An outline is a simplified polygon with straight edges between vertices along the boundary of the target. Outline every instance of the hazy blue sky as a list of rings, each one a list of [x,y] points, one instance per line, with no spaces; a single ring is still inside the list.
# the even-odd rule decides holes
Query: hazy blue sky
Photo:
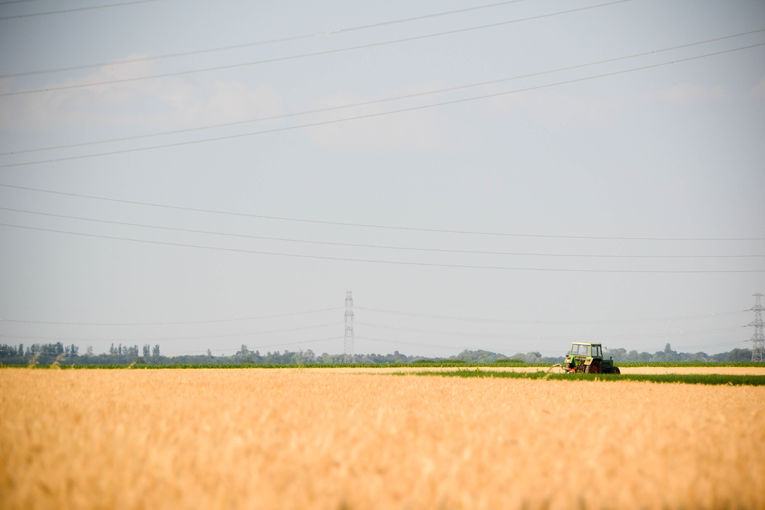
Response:
[[[232,352],[240,347],[342,353],[344,291],[353,290],[356,306],[356,351],[450,356],[465,348],[562,354],[571,340],[588,339],[613,347],[655,351],[669,341],[676,350],[719,352],[749,345],[752,293],[765,291],[765,45],[692,60],[688,58],[765,43],[765,10],[763,1],[605,0],[526,0],[439,16],[427,16],[486,4],[464,1],[314,2],[161,0],[39,16],[19,15],[103,5],[99,0],[60,2],[37,0],[0,6],[0,184],[131,201],[258,215],[254,217],[148,206],[0,186],[0,339],[1,343],[35,343],[57,339],[104,352],[111,342],[160,344],[163,353]],[[298,116],[285,115],[488,82],[495,83]],[[262,217],[475,232],[468,234],[347,226]],[[296,240],[445,250],[429,251],[307,243]],[[199,230],[241,237],[155,229],[109,222]],[[632,58],[620,58],[703,41],[709,42]],[[486,98],[427,108],[415,107],[490,95]],[[335,50],[403,39],[409,40],[344,51]],[[227,320],[314,311],[306,314],[245,320]],[[102,83],[172,73],[160,78]]]

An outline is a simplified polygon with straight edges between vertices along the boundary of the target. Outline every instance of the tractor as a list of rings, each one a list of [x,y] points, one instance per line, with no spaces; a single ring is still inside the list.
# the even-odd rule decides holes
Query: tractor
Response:
[[[570,350],[567,354],[561,367],[569,373],[591,373],[620,374],[619,368],[614,365],[612,358],[606,360],[603,357],[601,344],[597,343],[581,342],[573,342]]]

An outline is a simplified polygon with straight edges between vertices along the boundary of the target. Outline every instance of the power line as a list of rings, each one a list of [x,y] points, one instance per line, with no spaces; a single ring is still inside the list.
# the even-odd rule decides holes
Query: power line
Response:
[[[308,344],[338,340],[339,340],[337,336],[323,338],[306,340],[284,342],[272,344],[250,346],[246,345],[249,352],[253,349],[257,350],[266,348]],[[217,347],[208,349],[213,352],[222,352],[229,351],[240,348],[240,346],[229,346],[225,347]],[[207,352],[207,348],[206,350],[192,351],[184,351],[190,354],[176,354],[173,356],[179,356],[199,354],[203,354]],[[298,368],[297,364],[294,368]]]
[[[362,340],[389,344],[414,346],[421,347],[425,347],[446,348],[448,349],[461,348],[465,349],[468,346],[455,345],[433,344],[418,342],[405,341],[385,339],[374,337],[360,336],[356,336],[357,339]]]
[[[0,210],[57,218],[68,219],[104,224],[145,228],[166,231],[220,236],[227,237],[318,245],[409,251],[432,253],[462,254],[508,256],[560,257],[577,258],[634,259],[690,258],[695,259],[726,258],[763,258],[765,254],[702,255],[632,255],[610,254],[580,254],[506,251],[453,249],[439,248],[417,247],[363,243],[355,243],[300,239],[270,236],[234,233],[197,229],[151,225],[139,223],[107,220],[82,216],[58,214],[0,206]]]
[[[111,342],[118,341],[125,342],[129,341],[138,342],[171,341],[238,337],[249,336],[255,336],[278,333],[293,332],[332,326],[337,327],[340,323],[327,323],[300,327],[286,328],[246,332],[206,335],[193,335],[139,338],[127,336],[119,338],[121,336],[116,334],[116,338],[96,338],[72,337],[61,337],[57,336],[53,337],[28,335],[8,335],[14,338],[25,339],[33,339],[53,341],[61,341],[72,342],[76,341],[91,342]]]
[[[266,348],[306,344],[338,340],[338,336],[333,336],[331,337],[319,338],[307,340],[281,342],[261,345],[247,346],[248,350],[254,349],[256,350]],[[30,337],[34,339],[53,341],[60,341],[65,339],[54,337]],[[15,335],[8,335],[0,334],[0,338],[11,339],[26,339],[26,337],[22,337]],[[236,349],[239,347],[236,346],[232,347],[217,347],[213,350],[220,351]],[[86,342],[90,340],[86,339],[72,339],[64,341],[75,341]],[[207,351],[191,351],[202,353]],[[117,339],[117,343],[121,340]],[[138,340],[130,340],[133,341],[140,341]]]
[[[410,345],[424,347],[471,349],[476,349],[476,345],[442,344],[431,344],[419,342],[403,341],[380,338],[376,337],[358,336],[355,337],[360,340],[374,341],[392,344]],[[648,338],[652,340],[672,340],[680,336],[686,336],[690,334],[699,335],[697,334],[724,331],[730,331],[734,328],[717,328],[712,329],[692,331],[688,331],[677,333],[672,333],[668,336],[664,335],[654,335]],[[519,337],[502,336],[502,338],[515,345],[521,342],[528,343],[529,339],[535,341],[539,339],[529,335]],[[472,335],[465,335],[465,338],[473,338],[483,336],[478,334]],[[548,337],[544,340],[557,340],[562,337]],[[715,345],[727,343],[725,342],[717,342]],[[645,340],[647,337],[640,337],[640,340]],[[619,341],[624,341],[628,339],[623,338]],[[397,328],[387,328],[391,330]]]
[[[0,6],[14,4],[21,3],[25,3],[38,1],[40,0],[5,0],[0,2]]]
[[[119,84],[161,78],[248,67],[257,65],[347,52],[427,39],[492,28],[523,22],[541,19],[595,9],[631,1],[633,0],[614,0],[609,2],[559,11],[538,15],[452,30],[352,46],[341,48],[264,59],[223,65],[212,66],[182,71],[168,72],[142,76],[101,81],[24,90],[0,93],[0,97],[53,91],[68,90],[87,87]]]
[[[14,163],[0,164],[0,168],[20,167],[41,164],[76,160],[176,147],[256,136],[273,133],[291,131],[299,129],[329,125],[359,120],[383,117],[401,113],[416,111],[464,103],[554,87],[564,85],[578,83],[671,65],[735,52],[765,46],[765,42],[753,44],[719,51],[621,70],[523,88],[415,106],[380,112],[359,115],[326,121],[319,121],[283,127],[193,140],[126,149],[107,151],[96,153]]]
[[[260,345],[256,345],[251,347],[247,345],[248,351],[254,349],[258,350],[259,349],[275,347],[280,347],[292,345],[299,345],[331,341],[340,339],[336,336],[331,337],[321,338],[306,340],[294,341],[275,343]]]
[[[763,32],[764,28],[749,31],[647,51],[585,63],[561,67],[553,69],[490,80],[408,94],[397,95],[378,99],[328,107],[230,122],[205,125],[196,127],[162,131],[153,133],[74,143],[4,152],[0,152],[0,156],[7,156],[35,152],[66,149],[143,139],[169,135],[186,133],[252,123],[283,119],[353,108],[401,100],[462,90],[517,80],[530,78],[579,69],[667,52]]]
[[[537,234],[459,230],[373,224],[331,221],[257,214],[241,212],[173,205],[154,202],[121,199],[97,195],[53,190],[29,186],[0,183],[0,187],[71,197],[105,201],[110,202],[200,213],[252,218],[279,221],[351,227],[404,231],[504,237],[559,239],[614,240],[663,241],[758,241],[765,240],[765,237],[727,238],[687,238],[616,236],[594,236]]]
[[[435,267],[461,269],[473,269],[515,271],[552,272],[593,273],[644,273],[667,274],[701,274],[724,273],[765,273],[765,269],[707,270],[659,270],[625,269],[613,270],[601,269],[565,268],[552,268],[509,266],[432,263],[394,260],[328,256],[254,250],[233,248],[151,240],[77,232],[38,227],[25,226],[6,223],[0,223],[0,226],[27,230],[56,233],[92,238],[125,241],[138,243],[219,251],[234,253],[251,254],[319,260],[413,266],[424,267]]]
[[[471,339],[490,338],[502,339],[515,342],[519,341],[523,338],[509,334],[474,332],[470,333],[427,329],[403,327],[364,323],[359,323],[363,326],[390,330],[440,335],[454,336]],[[727,328],[718,328],[698,330],[689,330],[673,331],[640,336],[639,339],[661,339],[694,334],[711,333],[725,331],[732,331],[738,328],[725,327]],[[637,339],[636,337],[629,335],[611,333],[609,337]],[[524,335],[525,338],[530,335]]]
[[[409,332],[435,334],[442,335],[455,336],[469,338],[479,338],[483,337],[492,338],[508,339],[510,335],[506,334],[494,333],[472,332],[473,333],[438,330],[417,328],[394,326],[390,326],[382,324],[378,324],[362,322],[357,322],[357,326],[366,327]]]
[[[703,334],[738,331],[737,325],[732,327],[711,328],[696,330],[686,330],[657,332],[646,335],[635,336],[630,333],[612,333],[608,336],[616,338],[624,342],[628,341],[637,342],[648,340],[660,341],[664,340],[671,341],[678,337]]]
[[[177,325],[206,324],[234,322],[278,318],[298,316],[339,310],[343,307],[331,307],[326,308],[287,313],[267,315],[242,317],[219,319],[211,319],[184,321],[113,322],[61,321],[37,320],[14,319],[0,318],[0,324],[5,323],[37,324],[52,325],[93,326],[154,326]]]
[[[17,19],[60,14],[86,11],[110,8],[115,7],[121,7],[131,5],[140,4],[159,1],[157,0],[133,0],[131,1],[118,3],[89,6],[52,11],[46,11],[42,12],[7,16],[0,17],[0,21],[4,21],[13,19]],[[15,0],[17,1],[6,2],[3,4],[20,3],[25,0]]]
[[[225,51],[272,44],[324,37],[385,26],[462,13],[523,2],[527,0],[509,0],[459,9],[449,10],[422,15],[396,19],[314,33],[297,35],[217,47],[179,52],[169,53],[148,57],[134,58],[115,62],[111,61],[80,65],[0,75],[0,78],[7,78],[88,69],[106,66],[124,65],[136,63]],[[35,1],[33,0],[16,0],[20,1]]]
[[[719,348],[721,346],[740,344],[741,342],[737,340],[732,341],[727,341],[707,342],[700,344],[689,344],[673,345],[674,349],[680,350],[681,349],[685,350],[686,349],[696,348],[715,347]],[[688,352],[687,350],[683,352]]]
[[[581,321],[582,320],[564,321],[534,320],[522,320],[498,318],[474,317],[459,316],[453,315],[432,314],[395,310],[375,308],[371,308],[357,305],[356,308],[361,311],[373,312],[387,314],[420,318],[445,320],[466,322],[489,323],[523,324],[536,325],[546,325],[591,324],[621,323],[638,322],[673,321],[714,318],[717,317],[737,315],[741,313],[737,311],[733,312],[724,312],[709,314],[685,316],[624,319],[608,319]]]
[[[192,335],[161,337],[151,337],[144,339],[147,341],[164,341],[187,340],[205,339],[214,338],[224,338],[250,336],[257,336],[269,334],[273,334],[300,331],[330,327],[339,327],[340,322],[336,322],[331,323],[315,324],[301,327],[283,328],[235,333],[218,334],[210,335]]]

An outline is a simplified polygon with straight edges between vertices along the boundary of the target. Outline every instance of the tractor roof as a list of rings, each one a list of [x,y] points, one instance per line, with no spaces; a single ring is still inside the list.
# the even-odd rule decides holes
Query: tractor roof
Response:
[[[589,345],[596,346],[601,345],[600,343],[584,342],[572,342],[572,345]]]

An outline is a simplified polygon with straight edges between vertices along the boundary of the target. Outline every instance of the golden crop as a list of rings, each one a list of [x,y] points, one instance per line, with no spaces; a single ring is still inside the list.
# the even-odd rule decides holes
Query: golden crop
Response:
[[[92,508],[121,509],[434,508],[765,508],[765,387],[737,387],[621,382],[587,382],[427,377],[333,373],[316,370],[50,370],[0,369],[0,509]]]

